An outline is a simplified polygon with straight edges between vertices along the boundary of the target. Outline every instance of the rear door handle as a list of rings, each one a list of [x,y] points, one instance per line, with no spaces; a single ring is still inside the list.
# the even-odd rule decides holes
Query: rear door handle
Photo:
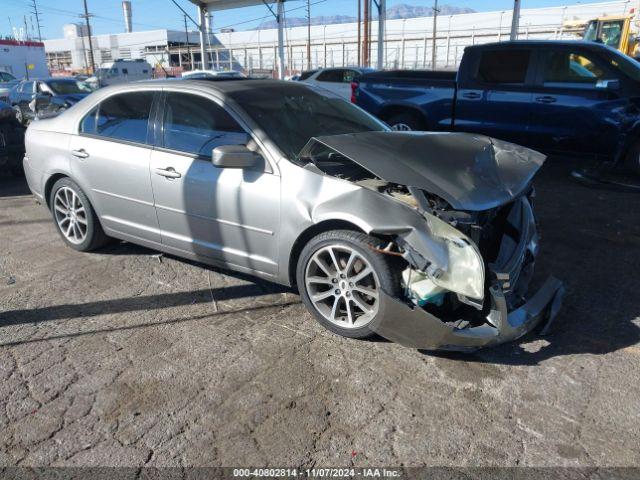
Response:
[[[554,103],[558,100],[557,99],[556,97],[548,96],[541,96],[543,97],[538,97],[534,100],[539,103],[543,103],[547,104]]]
[[[74,156],[79,158],[84,159],[88,158],[90,156],[88,152],[87,153],[84,149],[80,149],[78,150],[72,150],[71,152]]]
[[[173,179],[181,178],[181,173],[177,172],[173,167],[169,167],[165,169],[155,169],[155,173],[166,178]]]
[[[462,96],[467,99],[478,99],[482,96],[479,93],[475,92],[467,92],[469,93],[464,93]]]

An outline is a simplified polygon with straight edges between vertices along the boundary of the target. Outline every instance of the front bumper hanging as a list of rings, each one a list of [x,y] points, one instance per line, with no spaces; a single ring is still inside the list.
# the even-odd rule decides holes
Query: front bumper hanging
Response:
[[[507,303],[502,288],[496,284],[490,288],[492,307],[485,324],[474,327],[457,328],[453,324],[444,322],[419,307],[413,307],[381,291],[380,311],[371,327],[376,333],[389,340],[411,348],[430,350],[470,351],[515,340],[541,325],[545,330],[560,310],[564,289],[562,282],[554,277],[549,277],[540,289],[525,304],[508,313]]]

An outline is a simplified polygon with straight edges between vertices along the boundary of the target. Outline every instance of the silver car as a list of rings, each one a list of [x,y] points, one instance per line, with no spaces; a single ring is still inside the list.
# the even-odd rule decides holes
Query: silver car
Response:
[[[80,251],[96,250],[113,237],[208,264],[248,273],[285,285],[297,286],[304,303],[322,325],[336,333],[355,339],[376,334],[413,348],[470,350],[515,339],[551,319],[560,307],[562,284],[551,277],[531,296],[527,295],[539,243],[532,206],[532,178],[545,160],[541,153],[479,135],[465,134],[391,132],[387,126],[348,102],[319,94],[301,84],[264,80],[240,80],[228,82],[190,81],[156,81],[114,86],[98,91],[55,118],[35,121],[27,130],[24,166],[31,191],[51,212],[57,230],[70,247]]]

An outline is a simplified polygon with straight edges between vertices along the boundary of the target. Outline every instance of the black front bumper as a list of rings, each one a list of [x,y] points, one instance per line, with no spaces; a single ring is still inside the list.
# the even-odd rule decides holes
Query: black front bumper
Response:
[[[549,324],[555,317],[560,309],[564,290],[562,282],[551,276],[538,291],[523,305],[509,313],[502,288],[496,284],[490,288],[492,307],[485,324],[474,327],[456,328],[453,324],[444,322],[419,307],[413,307],[382,292],[380,311],[371,327],[375,332],[387,339],[408,347],[429,350],[470,351],[515,340],[541,325]]]

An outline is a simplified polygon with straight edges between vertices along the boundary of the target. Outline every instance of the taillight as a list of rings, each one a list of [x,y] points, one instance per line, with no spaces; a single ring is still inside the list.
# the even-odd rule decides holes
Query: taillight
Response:
[[[359,86],[359,82],[354,81],[352,82],[351,83],[351,103],[356,103],[357,101],[357,91]]]

